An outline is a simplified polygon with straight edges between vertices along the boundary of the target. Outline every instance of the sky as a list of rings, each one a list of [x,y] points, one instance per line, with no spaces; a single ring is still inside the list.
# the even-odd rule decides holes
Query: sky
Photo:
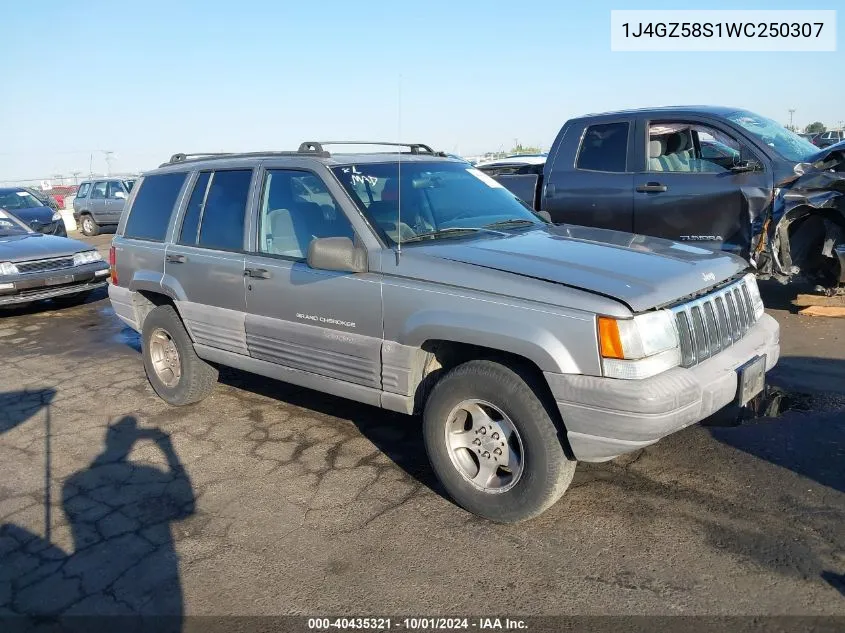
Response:
[[[787,123],[791,107],[798,127],[819,119],[830,127],[845,119],[845,15],[840,11],[837,26],[837,53],[639,53],[610,51],[610,9],[680,9],[674,2],[610,2],[422,0],[227,1],[151,0],[132,2],[27,0],[6,2],[0,12],[0,181],[43,178],[57,173],[105,171],[105,150],[113,151],[112,171],[133,172],[153,168],[176,152],[294,149],[304,140],[351,139],[415,141],[465,155],[510,149],[515,141],[548,149],[563,122],[573,115],[632,107],[705,103],[742,107]],[[700,9],[795,9],[795,2],[709,0]],[[800,9],[842,9],[841,0],[818,0]]]

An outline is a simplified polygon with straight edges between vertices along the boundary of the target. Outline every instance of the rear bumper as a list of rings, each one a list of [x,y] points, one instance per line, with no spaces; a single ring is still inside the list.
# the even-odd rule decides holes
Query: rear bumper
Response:
[[[771,316],[765,314],[742,340],[714,357],[692,368],[675,368],[646,380],[622,380],[580,375],[545,374],[567,430],[568,439],[576,459],[583,461],[604,461],[649,445],[672,433],[706,418],[733,402],[738,395],[738,368],[752,358],[766,354],[766,372],[777,363],[779,356],[779,326]]]
[[[134,292],[127,288],[110,284],[108,290],[109,298],[116,316],[127,325],[133,329],[140,332],[140,326],[135,308],[134,297]]]
[[[65,271],[53,271],[37,274],[22,275],[8,282],[0,283],[0,306],[13,305],[87,291],[105,286],[108,282],[109,267],[105,262],[98,262],[74,269],[69,269]]]

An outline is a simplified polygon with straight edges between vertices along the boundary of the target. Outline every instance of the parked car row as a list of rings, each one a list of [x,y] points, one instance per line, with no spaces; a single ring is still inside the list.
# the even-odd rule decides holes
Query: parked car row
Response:
[[[566,122],[555,140],[547,160],[511,160],[477,165],[534,209],[547,212],[554,222],[606,228],[656,236],[732,252],[750,261],[760,275],[786,281],[800,276],[831,290],[845,281],[845,144],[832,145],[822,150],[772,120],[747,111],[720,107],[671,107],[606,113],[576,118]]]
[[[727,407],[741,407],[762,393],[766,374],[780,357],[778,323],[765,314],[755,278],[742,258],[729,252],[622,231],[548,222],[483,171],[417,143],[381,153],[330,153],[321,143],[305,142],[294,152],[177,156],[142,176],[130,192],[111,247],[109,296],[117,316],[141,334],[144,368],[155,392],[176,407],[197,402],[212,392],[222,364],[402,413],[422,413],[424,444],[434,471],[455,501],[472,512],[497,521],[518,521],[540,514],[565,493],[578,461],[603,461],[638,449]],[[574,164],[601,168],[606,175],[644,149],[629,141],[640,123],[599,118],[586,122],[587,151]],[[673,138],[687,129],[674,124],[655,130],[654,158],[671,166],[681,148]],[[702,161],[699,144],[683,161]],[[603,158],[599,149],[609,146],[624,150]]]

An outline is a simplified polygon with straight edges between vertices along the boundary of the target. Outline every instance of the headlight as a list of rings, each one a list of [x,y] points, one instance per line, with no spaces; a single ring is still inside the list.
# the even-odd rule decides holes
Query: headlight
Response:
[[[61,213],[58,211],[54,211],[54,212],[51,218],[51,222],[55,222],[61,220]]]
[[[605,377],[624,379],[641,379],[650,377],[679,365],[681,360],[679,345],[679,338],[674,315],[670,311],[662,310],[636,316],[632,319],[617,319],[600,316],[598,322],[600,349]]]
[[[86,251],[74,254],[73,258],[74,266],[78,266],[91,263],[102,260],[102,257],[98,251],[94,250],[90,251]]]
[[[15,275],[19,273],[19,272],[15,264],[8,262],[0,262],[0,275]]]
[[[754,274],[750,273],[744,277],[745,284],[751,298],[755,316],[755,321],[759,320],[764,315],[764,305],[759,290],[756,277]]]

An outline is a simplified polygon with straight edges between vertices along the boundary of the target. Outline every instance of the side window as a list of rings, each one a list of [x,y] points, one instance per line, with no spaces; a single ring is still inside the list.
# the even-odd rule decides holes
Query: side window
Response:
[[[628,130],[630,125],[626,122],[618,122],[616,123],[594,125],[587,128],[581,143],[576,164],[577,169],[594,171],[613,172],[626,172]]]
[[[354,237],[353,230],[347,218],[337,206],[322,180],[308,172],[285,170],[269,170],[263,182],[259,228],[259,252],[304,260],[311,241],[316,238],[329,237]]]
[[[121,185],[119,181],[111,181],[108,183],[107,194],[108,199],[125,199],[127,196],[125,191]]]
[[[696,123],[672,122],[652,122],[649,127],[648,162],[648,172],[715,173],[728,172],[740,159],[741,147],[738,141],[718,129]]]
[[[161,241],[165,239],[171,215],[187,175],[186,171],[148,176],[141,181],[127,220],[124,232],[124,237]]]
[[[91,187],[91,183],[86,183],[81,184],[77,192],[76,198],[85,198],[88,194]]]
[[[212,173],[201,216],[198,245],[208,248],[239,251],[243,249],[245,215],[250,184],[253,170],[223,170]]]
[[[204,202],[210,180],[211,172],[202,172],[199,176],[194,187],[193,191],[184,215],[178,243],[182,244],[191,245],[195,245],[198,235],[198,228]]]
[[[104,180],[99,182],[97,182],[93,185],[90,197],[92,199],[106,199],[106,194],[107,184]]]

